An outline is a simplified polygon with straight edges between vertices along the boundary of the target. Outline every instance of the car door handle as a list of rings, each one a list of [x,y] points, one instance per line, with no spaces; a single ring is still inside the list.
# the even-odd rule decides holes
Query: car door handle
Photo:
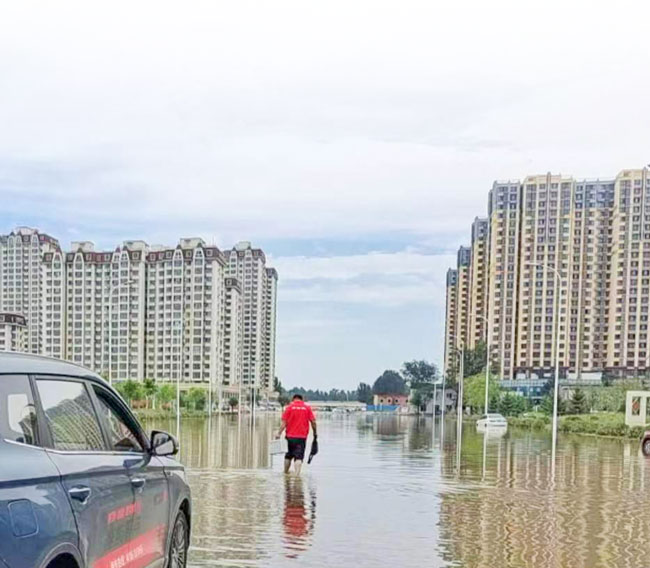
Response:
[[[82,504],[86,504],[91,494],[91,488],[84,486],[72,487],[68,492],[71,498],[78,501]]]
[[[141,489],[145,486],[146,482],[146,478],[133,478],[131,481],[133,487],[137,489]]]

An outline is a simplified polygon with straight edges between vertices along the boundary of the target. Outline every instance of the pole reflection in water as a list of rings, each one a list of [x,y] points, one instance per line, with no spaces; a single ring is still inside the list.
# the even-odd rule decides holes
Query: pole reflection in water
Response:
[[[460,475],[461,463],[462,443],[463,433],[463,425],[461,421],[458,426],[457,432],[456,449],[456,475],[458,476]]]
[[[485,481],[486,471],[487,449],[487,442],[488,436],[487,432],[484,432],[483,437],[483,449],[482,472],[482,478],[481,476],[482,481]]]

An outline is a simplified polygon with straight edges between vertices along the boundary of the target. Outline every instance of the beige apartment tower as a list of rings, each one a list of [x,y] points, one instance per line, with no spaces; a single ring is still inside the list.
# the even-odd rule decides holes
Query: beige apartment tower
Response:
[[[444,363],[444,372],[446,376],[455,370],[456,356],[456,338],[457,293],[458,273],[456,269],[448,269],[446,277],[446,301],[445,324]]]
[[[146,361],[146,375],[163,382],[208,383],[213,387],[219,401],[223,374],[223,365],[224,258],[218,247],[208,246],[201,238],[184,238],[175,248],[151,247],[147,255]]]
[[[260,249],[253,248],[250,242],[240,242],[231,250],[226,252],[227,266],[227,276],[236,279],[241,287],[244,313],[243,356],[243,365],[242,380],[244,388],[252,388],[260,390],[265,394],[269,394],[273,385],[273,380],[269,373],[274,373],[275,355],[271,358],[267,350],[275,346],[275,301],[277,285],[277,275],[274,270],[270,275],[267,270],[265,253]]]
[[[648,323],[650,295],[650,176],[647,168],[640,170],[624,170],[615,178],[611,226],[611,259],[609,285],[609,333],[607,337],[607,367],[611,369],[625,369],[628,375],[647,375],[650,370],[650,352],[648,348]]]
[[[9,313],[0,313],[0,351],[18,352],[22,353],[26,352],[27,342],[27,326],[25,318],[21,315]]]
[[[239,396],[243,381],[243,350],[244,328],[244,312],[243,293],[240,283],[236,278],[226,277],[225,284],[224,344],[224,360],[223,379],[224,389],[227,395]]]
[[[471,227],[471,257],[469,289],[468,323],[467,344],[470,349],[476,348],[477,344],[486,340],[487,332],[487,321],[485,317],[487,301],[487,286],[488,280],[487,276],[488,264],[488,219],[477,217]]]
[[[470,314],[456,313],[456,322],[462,322],[469,316],[471,329],[477,329],[473,319],[481,315],[489,321],[492,356],[504,379],[550,378],[558,358],[562,377],[575,380],[601,377],[605,373],[611,376],[647,376],[650,372],[650,352],[647,347],[650,291],[650,188],[647,169],[621,171],[614,180],[582,179],[550,174],[529,176],[520,181],[495,182],[488,201],[487,305],[482,311],[473,287],[469,304],[454,300],[447,291],[448,302],[455,302],[458,312],[468,309]],[[473,225],[472,232],[472,271],[478,259]],[[450,339],[445,336],[445,350]]]
[[[192,384],[210,384],[218,402],[223,402],[225,394],[238,394],[240,386],[255,387],[257,396],[268,397],[273,387],[275,365],[278,273],[267,265],[264,252],[245,242],[224,254],[216,246],[208,246],[201,238],[182,238],[176,247],[150,246],[142,240],[130,240],[111,251],[97,251],[91,241],[72,242],[70,252],[64,253],[55,239],[34,229],[21,227],[6,235],[0,235],[0,304],[2,348],[66,359],[94,370],[112,381],[153,379],[163,382],[181,382],[184,388]]]
[[[65,294],[63,279],[63,257],[58,241],[48,235],[27,227],[20,227],[8,234],[0,237],[0,311],[24,316],[26,323],[26,341],[25,350],[30,353],[63,358],[63,353]]]
[[[505,182],[495,182],[489,194],[488,205],[489,233],[487,310],[482,314],[489,323],[489,339],[492,362],[499,371],[500,377],[513,376],[515,364],[514,353],[516,326],[516,309],[519,266],[519,234],[521,209],[520,196],[520,184],[517,180]]]
[[[274,386],[275,370],[276,335],[277,301],[278,274],[275,268],[266,268],[264,308],[263,349],[263,357],[262,380],[264,387],[267,392],[271,392]]]

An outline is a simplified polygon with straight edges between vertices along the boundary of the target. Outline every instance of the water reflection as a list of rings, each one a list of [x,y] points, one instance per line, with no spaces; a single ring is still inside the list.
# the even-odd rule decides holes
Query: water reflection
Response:
[[[639,455],[638,442],[560,436],[554,483],[551,468],[551,443],[549,434],[509,431],[502,437],[481,436],[472,425],[464,427],[460,441],[452,418],[444,428],[440,419],[372,415],[331,419],[319,417],[321,452],[301,478],[281,474],[282,458],[268,456],[268,444],[279,417],[259,415],[252,429],[249,417],[239,420],[237,416],[183,422],[181,433],[181,453],[194,494],[194,526],[191,559],[192,566],[289,566],[297,562],[312,567],[336,565],[387,566],[540,567],[575,568],[644,567],[650,564],[650,496],[645,492],[650,462]]]
[[[300,552],[308,549],[310,542],[310,538],[313,533],[316,519],[316,494],[314,486],[310,488],[309,498],[306,500],[305,487],[305,481],[300,477],[290,475],[285,477],[285,496],[283,526],[286,554],[287,558],[298,558]]]

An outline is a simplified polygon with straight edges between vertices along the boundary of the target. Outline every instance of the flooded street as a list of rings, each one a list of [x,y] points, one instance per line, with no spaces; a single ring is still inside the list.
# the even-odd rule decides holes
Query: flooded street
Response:
[[[550,435],[511,430],[504,436],[484,439],[470,424],[465,426],[460,455],[457,451],[454,422],[447,421],[441,446],[440,421],[432,428],[431,418],[384,416],[319,416],[320,452],[299,479],[281,474],[282,456],[268,457],[268,443],[278,424],[278,415],[262,415],[251,430],[250,418],[224,417],[207,420],[184,420],[181,436],[181,460],[186,464],[194,500],[191,566],[273,567],[301,565],[311,567],[349,566],[578,567],[647,567],[650,563],[650,462],[640,455],[637,442],[561,435],[555,482],[550,477]],[[174,422],[154,424],[174,432]]]

